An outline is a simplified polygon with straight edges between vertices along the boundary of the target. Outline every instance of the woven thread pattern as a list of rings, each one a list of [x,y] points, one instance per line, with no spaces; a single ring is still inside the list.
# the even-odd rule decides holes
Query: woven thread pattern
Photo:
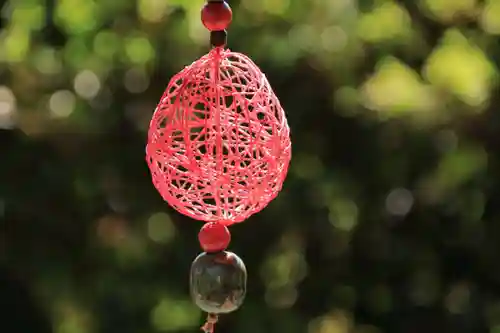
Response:
[[[192,218],[205,221],[216,221],[228,224],[240,222],[262,209],[277,196],[285,179],[291,157],[290,133],[284,111],[264,75],[256,65],[246,56],[220,48],[215,48],[172,78],[154,113],[150,126],[146,151],[154,185],[165,200],[178,211]]]

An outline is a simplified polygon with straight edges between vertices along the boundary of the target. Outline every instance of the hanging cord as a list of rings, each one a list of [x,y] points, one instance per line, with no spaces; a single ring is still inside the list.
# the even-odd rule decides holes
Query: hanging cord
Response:
[[[206,320],[205,324],[200,329],[206,333],[214,333],[214,327],[218,320],[218,315],[210,313],[209,313]]]

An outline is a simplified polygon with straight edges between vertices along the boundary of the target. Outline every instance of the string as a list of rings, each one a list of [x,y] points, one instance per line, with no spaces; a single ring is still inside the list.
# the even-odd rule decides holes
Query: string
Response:
[[[218,316],[215,314],[211,314],[209,313],[206,320],[205,324],[200,329],[206,333],[214,333],[215,324],[216,324],[218,320]]]

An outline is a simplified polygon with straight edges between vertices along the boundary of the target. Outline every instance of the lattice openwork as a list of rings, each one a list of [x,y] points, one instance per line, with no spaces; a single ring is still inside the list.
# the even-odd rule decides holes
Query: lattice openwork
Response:
[[[178,211],[193,218],[205,221],[218,221],[228,224],[242,221],[265,207],[280,191],[287,172],[291,156],[290,133],[284,111],[264,75],[256,65],[245,55],[220,48],[216,48],[173,77],[153,115],[148,136],[147,159],[152,175],[154,185],[165,200]]]

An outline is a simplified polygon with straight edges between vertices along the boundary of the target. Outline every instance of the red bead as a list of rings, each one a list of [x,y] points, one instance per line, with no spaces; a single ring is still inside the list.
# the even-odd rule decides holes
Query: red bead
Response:
[[[210,2],[206,3],[202,9],[201,14],[201,19],[203,24],[208,30],[213,31],[217,31],[224,30],[228,28],[232,20],[232,11],[229,5],[224,1],[220,1],[216,2]]]
[[[199,241],[202,248],[207,253],[224,251],[228,246],[231,240],[231,236],[228,228],[224,224],[216,222],[209,222],[204,225],[201,229],[198,236]]]

